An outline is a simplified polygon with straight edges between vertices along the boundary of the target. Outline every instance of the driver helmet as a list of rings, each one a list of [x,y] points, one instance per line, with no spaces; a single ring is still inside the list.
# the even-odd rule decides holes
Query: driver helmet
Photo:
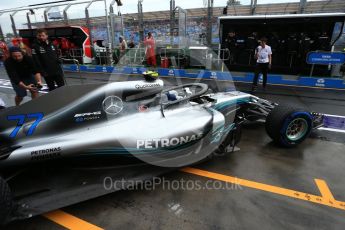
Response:
[[[157,80],[159,76],[158,72],[152,71],[145,71],[143,74],[144,77],[146,81],[150,81],[151,82]]]

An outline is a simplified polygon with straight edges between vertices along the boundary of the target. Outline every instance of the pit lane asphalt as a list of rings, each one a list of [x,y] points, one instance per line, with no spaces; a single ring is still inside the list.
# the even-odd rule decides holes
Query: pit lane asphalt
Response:
[[[247,229],[344,229],[345,219],[345,211],[246,187],[231,187],[227,189],[193,189],[189,190],[179,189],[168,189],[163,185],[159,185],[152,190],[121,191],[68,207],[62,209],[66,212],[104,229]],[[297,148],[293,149],[282,149],[272,144],[261,123],[252,123],[244,127],[242,140],[239,145],[241,150],[229,155],[219,157],[192,167],[221,174],[291,189],[311,194],[321,194],[314,182],[315,177],[326,181],[335,198],[341,201],[345,201],[344,165],[345,161],[345,156],[344,152],[345,142],[344,134],[317,131],[307,141]],[[345,115],[345,100],[344,91],[336,91],[280,87],[276,86],[270,86],[266,93],[258,92],[258,96],[280,103],[296,104],[317,112],[339,115]],[[41,216],[21,221],[9,224],[5,229],[66,229]],[[174,181],[199,181],[203,185],[207,184],[209,179],[182,172],[176,171],[164,176],[165,180]],[[84,74],[84,83],[107,82],[109,77],[106,75]],[[9,89],[0,89],[0,95],[9,105],[13,104],[13,91]],[[67,80],[69,84],[79,84],[78,74],[67,74]],[[250,86],[246,84],[236,84],[238,90],[248,91]],[[167,85],[174,85],[177,80],[164,78]],[[131,75],[129,80],[140,79]],[[127,78],[116,76],[119,81]],[[183,79],[183,83],[194,81]],[[1,79],[6,77],[1,73]],[[212,85],[212,81],[205,81]]]

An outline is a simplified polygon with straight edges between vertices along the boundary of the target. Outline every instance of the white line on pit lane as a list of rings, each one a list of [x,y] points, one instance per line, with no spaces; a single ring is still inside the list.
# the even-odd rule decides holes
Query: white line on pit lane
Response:
[[[324,114],[324,116],[330,117],[341,118],[345,118],[345,116],[336,115]]]
[[[0,88],[13,89],[13,87],[1,86],[0,87]]]
[[[13,86],[12,88],[11,84],[10,80],[4,79],[0,79],[0,88],[13,89]],[[42,91],[40,91],[38,92],[45,94],[49,92],[44,91],[40,90]],[[48,89],[46,84],[44,84],[43,87],[43,89]]]
[[[325,131],[334,132],[341,133],[345,133],[345,130],[336,129],[328,128],[320,127],[322,128],[318,128],[318,130]]]
[[[328,131],[330,132],[345,133],[345,130],[343,129],[337,129],[333,128],[321,127],[322,128],[318,128],[318,130]],[[325,117],[336,118],[345,119],[345,116],[335,115],[328,114],[324,114]]]

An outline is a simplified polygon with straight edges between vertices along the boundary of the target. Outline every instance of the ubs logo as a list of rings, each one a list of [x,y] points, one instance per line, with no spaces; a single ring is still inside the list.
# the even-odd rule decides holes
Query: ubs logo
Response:
[[[325,80],[323,79],[319,79],[318,78],[317,83],[322,84],[326,83],[325,82]]]
[[[318,79],[316,85],[318,87],[325,87],[325,81],[326,83],[325,79]]]

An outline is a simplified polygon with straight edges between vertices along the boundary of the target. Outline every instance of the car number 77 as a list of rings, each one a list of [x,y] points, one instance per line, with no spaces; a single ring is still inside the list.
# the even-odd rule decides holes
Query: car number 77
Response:
[[[17,135],[19,131],[23,126],[25,123],[26,119],[29,119],[36,118],[35,122],[33,122],[31,126],[27,132],[26,131],[26,136],[30,136],[33,135],[34,132],[39,123],[41,122],[44,116],[44,114],[42,113],[32,113],[34,114],[18,115],[11,115],[7,117],[7,120],[12,121],[17,121],[17,125],[10,135],[10,138],[15,138]]]

